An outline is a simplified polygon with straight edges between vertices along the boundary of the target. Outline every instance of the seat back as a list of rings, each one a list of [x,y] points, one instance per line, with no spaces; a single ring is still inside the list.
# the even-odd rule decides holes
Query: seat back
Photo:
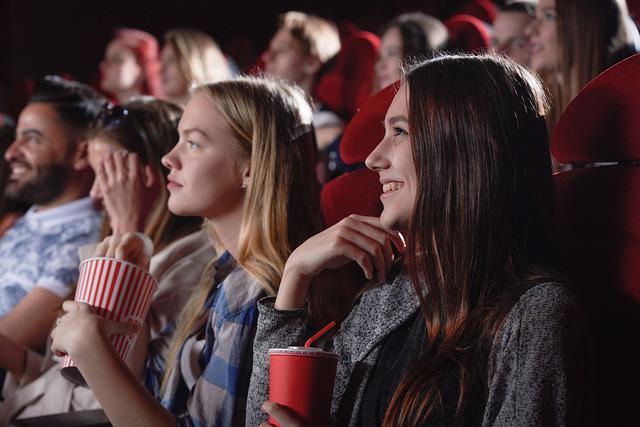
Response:
[[[582,90],[563,113],[553,133],[551,145],[553,155],[561,162],[593,166],[557,173],[554,177],[556,188],[556,217],[560,255],[566,272],[586,298],[589,316],[594,332],[594,345],[596,352],[598,425],[640,425],[640,416],[636,409],[639,397],[640,369],[640,148],[640,78],[640,55],[636,55],[614,66],[597,77]]]
[[[456,10],[455,14],[460,15],[471,15],[481,20],[486,23],[491,24],[494,22],[497,12],[497,8],[494,2],[490,0],[470,0],[462,5]]]
[[[379,181],[378,174],[365,168],[364,161],[382,139],[384,135],[384,129],[381,123],[384,119],[387,110],[397,90],[397,83],[382,90],[365,102],[346,127],[342,139],[340,149],[341,156],[346,163],[353,165],[360,164],[362,168],[344,174],[330,181],[323,186],[321,197],[321,203],[325,225],[330,226],[351,214],[356,214],[372,216],[379,216],[382,211],[382,205],[379,198],[382,193],[382,187]]]
[[[341,41],[342,46],[331,69],[322,75],[315,88],[315,97],[330,109],[347,120],[351,118],[359,106],[369,98],[372,90],[375,74],[374,66],[377,59],[380,42],[379,38],[370,32],[354,30],[345,35]]]
[[[444,21],[444,24],[448,29],[452,47],[455,49],[473,53],[480,53],[490,47],[490,34],[488,24],[474,16],[461,14],[452,16]]]

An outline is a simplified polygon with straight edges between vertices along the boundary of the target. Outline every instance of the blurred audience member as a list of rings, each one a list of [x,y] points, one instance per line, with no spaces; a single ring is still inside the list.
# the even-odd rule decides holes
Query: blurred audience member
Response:
[[[106,99],[86,86],[56,77],[47,77],[40,81],[18,120],[15,139],[3,155],[10,166],[10,174],[4,191],[5,197],[33,205],[0,239],[0,332],[19,344],[36,349],[43,348],[58,307],[78,279],[78,246],[95,241],[99,236],[101,214],[94,209],[88,196],[93,177],[87,156],[86,131],[107,103]]]
[[[181,106],[185,106],[190,97],[190,89],[198,85],[212,83],[231,77],[231,72],[227,60],[221,51],[217,43],[209,36],[202,32],[190,29],[175,29],[167,32],[164,36],[164,45],[161,51],[161,78],[163,95],[170,101]]]
[[[441,21],[434,17],[420,12],[404,14],[396,17],[386,24],[382,32],[379,56],[376,66],[377,88],[380,89],[389,85],[399,79],[403,62],[412,58],[426,59],[432,56],[435,52],[446,48],[449,40],[447,29]]]
[[[126,102],[133,97],[146,94],[157,97],[161,96],[159,49],[157,40],[151,34],[135,29],[124,28],[116,30],[114,37],[109,43],[105,51],[105,56],[100,64],[101,76],[100,88],[114,97],[120,103]]]
[[[621,0],[539,0],[536,7],[535,18],[526,29],[530,45],[532,69],[543,76],[550,90],[553,104],[548,124],[552,130],[562,112],[579,91],[594,77],[608,67],[637,52],[636,42],[638,31],[628,14],[626,3]]]
[[[337,55],[341,47],[339,34],[335,24],[317,16],[292,11],[281,15],[277,31],[271,40],[268,50],[264,53],[263,58],[267,75],[294,82],[313,97],[315,90],[315,85],[327,64]],[[313,122],[316,133],[316,141],[320,149],[327,147],[342,131],[345,125],[339,116],[322,105],[316,105]]]
[[[3,157],[0,157],[0,238],[26,210],[28,206],[23,203],[8,199],[4,195],[4,191],[9,175],[9,166],[4,157],[4,153],[15,137],[15,123],[11,117],[4,114],[0,114],[0,153]]]
[[[525,30],[532,20],[535,13],[535,8],[536,0],[515,0],[511,1],[507,1],[504,6],[500,7],[497,12],[493,25],[493,31],[491,39],[491,46],[493,50],[499,53],[503,53],[509,56],[520,64],[528,67],[530,64],[530,53]]]

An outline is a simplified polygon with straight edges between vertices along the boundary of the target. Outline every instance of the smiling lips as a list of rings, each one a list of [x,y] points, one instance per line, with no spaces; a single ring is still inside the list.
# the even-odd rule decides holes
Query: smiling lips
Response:
[[[19,178],[20,176],[25,174],[28,173],[30,169],[29,165],[23,162],[11,162],[10,167],[11,173],[9,179],[11,180]]]
[[[386,182],[388,183],[384,183],[382,188],[383,192],[384,193],[385,193],[398,190],[403,187],[403,184],[399,182]]]

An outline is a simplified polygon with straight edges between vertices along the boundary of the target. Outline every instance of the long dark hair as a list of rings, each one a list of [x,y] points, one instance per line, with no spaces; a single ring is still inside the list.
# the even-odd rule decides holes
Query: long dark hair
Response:
[[[487,355],[492,341],[507,314],[529,283],[539,281],[546,271],[535,267],[548,265],[550,225],[552,217],[552,183],[544,117],[548,107],[542,84],[526,69],[503,57],[483,54],[479,56],[444,56],[419,64],[406,75],[404,81],[408,89],[408,119],[418,183],[418,192],[408,231],[407,269],[420,300],[426,327],[426,346],[418,362],[405,376],[395,393],[385,419],[385,425],[417,425],[436,408],[452,407],[453,416],[446,424],[461,424],[468,395],[481,374],[476,366],[479,355]],[[453,377],[457,402],[444,401],[443,396]]]
[[[556,2],[557,22],[557,34],[560,51],[559,63],[556,70],[552,70],[545,78],[552,94],[553,105],[550,117],[552,129],[566,107],[582,88],[597,75],[610,66],[635,53],[632,34],[629,30],[628,24],[633,25],[628,13],[626,2],[622,0],[565,0]]]

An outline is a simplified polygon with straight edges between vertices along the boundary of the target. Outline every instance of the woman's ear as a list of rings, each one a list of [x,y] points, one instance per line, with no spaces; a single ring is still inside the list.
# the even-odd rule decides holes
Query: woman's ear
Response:
[[[246,160],[244,164],[241,169],[242,177],[242,183],[241,188],[244,189],[248,188],[249,185],[251,180],[251,167],[250,160]]]
[[[91,167],[89,162],[88,147],[88,140],[80,140],[76,145],[73,155],[73,161],[72,165],[73,169],[78,171],[86,169]]]

